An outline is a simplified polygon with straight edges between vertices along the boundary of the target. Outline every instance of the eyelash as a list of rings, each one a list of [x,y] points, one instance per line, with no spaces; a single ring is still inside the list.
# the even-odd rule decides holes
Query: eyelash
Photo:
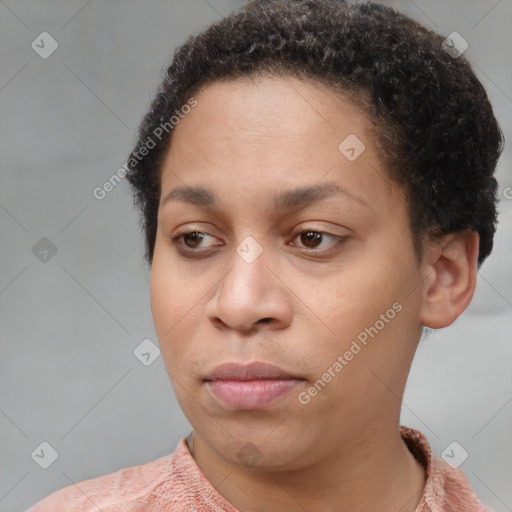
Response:
[[[313,233],[327,236],[338,243],[335,243],[333,248],[327,250],[307,249],[300,249],[307,254],[327,255],[339,250],[341,245],[347,240],[348,236],[335,235],[327,232],[311,229],[305,229],[294,234],[294,239],[303,234],[309,233]],[[193,230],[180,233],[173,237],[170,237],[171,243],[177,247],[178,251],[186,256],[186,253],[198,253],[202,251],[198,249],[186,248],[186,249],[179,245],[180,242],[185,236],[196,233],[203,235],[212,236],[208,233],[197,230]]]

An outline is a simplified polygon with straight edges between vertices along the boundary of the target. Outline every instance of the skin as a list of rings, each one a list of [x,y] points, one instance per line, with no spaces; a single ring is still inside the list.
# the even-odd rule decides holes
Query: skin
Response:
[[[150,284],[151,305],[156,333],[178,402],[193,427],[193,457],[218,492],[240,511],[414,511],[421,498],[425,481],[424,469],[412,456],[399,434],[400,405],[411,364],[423,327],[440,328],[450,325],[468,306],[475,290],[478,234],[471,231],[440,236],[429,242],[419,262],[413,250],[406,196],[390,181],[376,151],[365,115],[346,98],[316,83],[293,78],[265,76],[252,82],[242,79],[212,83],[195,94],[198,104],[173,130],[171,147],[162,166],[162,191]],[[227,361],[272,363],[304,379],[292,392],[261,410],[231,410],[222,406],[210,395],[202,377],[215,366]],[[297,395],[310,389],[365,328],[372,326],[397,302],[403,307],[323,389],[303,405]],[[333,181],[367,202],[366,206],[345,195],[335,195],[294,211],[276,211],[273,198],[279,191]],[[197,206],[178,200],[161,203],[172,188],[185,185],[208,187],[219,197],[217,206]],[[357,159],[350,162],[337,147],[350,134],[354,134],[367,146]],[[235,250],[250,235],[263,249],[254,262],[248,263]],[[170,239],[180,232],[195,230],[209,234],[201,241],[190,237],[177,243],[196,259],[187,259]],[[296,232],[304,229],[348,236],[340,246],[326,235],[314,242]],[[243,461],[237,455],[245,445],[252,456]]]

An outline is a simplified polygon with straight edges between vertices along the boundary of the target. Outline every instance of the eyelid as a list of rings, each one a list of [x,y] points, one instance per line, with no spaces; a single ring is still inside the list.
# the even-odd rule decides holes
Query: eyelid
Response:
[[[329,254],[340,250],[340,246],[350,237],[347,235],[339,235],[325,231],[317,229],[306,228],[294,233],[293,240],[298,236],[304,233],[312,232],[320,234],[333,240],[333,246],[328,249],[310,249],[302,247],[301,246],[300,250],[308,254],[316,254],[319,256],[324,256]],[[293,243],[292,246],[296,246]]]
[[[329,238],[335,242],[333,247],[326,249],[311,249],[303,247],[299,247],[295,244],[290,244],[294,247],[298,247],[300,251],[310,255],[324,256],[340,250],[340,246],[344,244],[349,237],[349,235],[340,235],[312,227],[306,227],[294,231],[292,238],[294,241],[300,234],[312,232],[322,235]],[[183,247],[179,246],[180,241],[187,235],[194,233],[198,233],[204,235],[202,239],[207,237],[216,238],[216,237],[205,231],[194,227],[189,227],[177,232],[175,235],[169,237],[173,245],[176,246],[176,250],[186,257],[186,253],[193,255],[189,258],[200,257],[201,253],[207,252],[208,250],[222,244],[218,244],[202,249],[198,249]]]
[[[202,237],[203,240],[206,236],[212,238],[217,238],[209,233],[203,230],[195,228],[188,228],[181,231],[179,231],[174,235],[169,238],[173,244],[177,246],[183,237],[190,234],[195,233],[199,233],[202,235],[207,235]],[[201,252],[201,248],[196,250],[192,248],[182,248],[178,247],[178,249],[182,249],[182,251],[186,251],[198,253]],[[202,249],[203,252],[207,249]]]

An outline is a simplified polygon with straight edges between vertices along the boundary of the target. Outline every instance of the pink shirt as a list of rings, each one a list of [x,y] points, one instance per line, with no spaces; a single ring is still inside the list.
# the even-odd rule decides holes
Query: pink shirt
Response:
[[[215,489],[201,471],[190,453],[185,439],[181,439],[173,453],[145,464],[124,468],[108,474],[79,482],[56,491],[29,508],[26,512],[119,512],[149,512],[238,512]],[[427,477],[424,493],[415,512],[489,512],[476,496],[462,470],[453,468],[442,460],[433,457],[429,443],[421,432],[401,425],[400,432],[410,451],[425,468]]]

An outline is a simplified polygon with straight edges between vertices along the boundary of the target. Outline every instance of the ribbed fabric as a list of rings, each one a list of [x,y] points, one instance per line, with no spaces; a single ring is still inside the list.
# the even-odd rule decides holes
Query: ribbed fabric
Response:
[[[201,471],[190,453],[185,439],[181,439],[173,453],[145,464],[124,468],[108,474],[79,482],[56,491],[29,508],[26,512],[214,512],[238,512],[215,489]],[[461,469],[455,469],[442,460],[433,457],[430,445],[422,432],[401,425],[400,433],[412,453],[425,468],[427,477],[423,495],[415,512],[490,512],[478,499]]]

